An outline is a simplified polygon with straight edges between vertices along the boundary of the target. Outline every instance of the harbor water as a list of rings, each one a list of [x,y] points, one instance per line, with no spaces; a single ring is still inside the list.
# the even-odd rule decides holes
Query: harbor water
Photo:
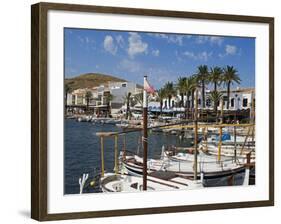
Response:
[[[101,124],[89,122],[78,122],[73,119],[65,119],[64,132],[64,194],[79,194],[79,179],[83,173],[89,173],[89,179],[91,179],[100,173],[101,159],[100,139],[96,135],[97,132],[104,132],[121,131],[123,130],[112,124]],[[159,159],[161,154],[162,146],[164,145],[168,147],[173,145],[187,147],[191,146],[190,140],[178,138],[180,136],[154,132],[149,132],[148,153],[148,158]],[[141,132],[133,132],[126,134],[125,140],[121,135],[118,139],[118,150],[121,151],[124,146],[124,140],[125,144],[126,150],[137,153],[142,154],[141,136]],[[104,140],[105,158],[105,170],[111,172],[113,171],[114,165],[114,138],[109,137]],[[240,184],[243,182],[243,174],[237,174],[235,177],[235,183]],[[217,180],[213,186],[224,186],[228,182],[225,180]],[[86,187],[85,192],[99,192],[100,190],[96,187]]]

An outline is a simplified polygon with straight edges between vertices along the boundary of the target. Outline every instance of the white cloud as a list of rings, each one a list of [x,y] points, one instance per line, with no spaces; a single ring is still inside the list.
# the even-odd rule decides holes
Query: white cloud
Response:
[[[168,35],[159,33],[148,33],[147,35],[159,38],[168,39]]]
[[[171,34],[167,35],[169,34],[153,33],[149,33],[146,35],[152,36],[158,38],[164,39],[169,43],[177,44],[181,46],[182,44],[183,46],[183,41],[186,37],[188,39],[192,37],[191,35],[177,35]]]
[[[125,42],[122,36],[121,35],[117,35],[119,36],[115,36],[117,37],[115,38],[118,45],[122,48],[124,47],[125,43]]]
[[[223,37],[215,36],[198,36],[195,40],[196,43],[199,44],[209,43],[212,44],[216,44],[220,46],[222,43],[224,39]]]
[[[150,82],[154,87],[158,86],[162,86],[165,83],[169,81],[173,81],[173,78],[174,80],[176,75],[175,72],[170,70],[169,68],[161,67],[156,66],[156,67],[145,68],[144,73],[144,74],[148,74],[148,77]]]
[[[222,53],[220,53],[217,55],[221,58],[225,57],[226,55]]]
[[[224,39],[223,37],[215,36],[211,36],[210,39],[210,43],[212,44],[216,44],[221,45]]]
[[[199,60],[206,61],[212,56],[212,52],[208,52],[204,51],[203,52],[195,53],[190,51],[186,51],[182,54],[185,56],[191,59],[195,60]]]
[[[123,70],[134,73],[137,72],[139,72],[141,68],[141,67],[140,63],[132,60],[131,60],[126,59],[122,60],[118,66],[121,70]]]
[[[79,34],[77,37],[79,41],[83,44],[85,42],[83,36],[82,38]]]
[[[178,62],[181,62],[182,60],[180,53],[176,50],[175,53],[176,58]]]
[[[208,52],[204,51],[205,52],[202,52],[198,54],[198,58],[201,60],[207,61],[212,55],[212,52]]]
[[[201,44],[206,43],[208,40],[208,36],[198,36],[195,41],[196,43]]]
[[[105,38],[103,43],[104,49],[113,55],[115,55],[117,51],[118,48],[117,47],[115,44],[114,39],[111,37],[113,36],[107,35]]]
[[[190,58],[195,59],[196,59],[196,55],[192,52],[188,51],[186,51],[182,54]]]
[[[239,52],[237,52],[237,47],[233,45],[226,45],[225,47],[225,51],[224,53],[220,53],[218,56],[221,58],[225,58],[223,57],[230,55],[235,55]],[[240,48],[240,53],[238,54],[241,54],[241,50]]]
[[[237,51],[237,47],[233,45],[226,45],[225,48],[225,53],[228,55],[235,55]]]
[[[140,35],[136,33],[132,32],[130,32],[129,35],[130,35],[128,39],[129,44],[128,51],[127,49],[128,54],[131,58],[135,58],[133,57],[138,54],[147,53],[148,44],[142,41],[142,39]]]
[[[156,50],[152,50],[152,52],[151,52],[153,56],[158,57],[160,54],[160,52],[157,48]]]
[[[169,43],[173,43],[177,44],[181,46],[183,44],[183,40],[184,36],[180,35],[171,35],[170,37],[169,35],[168,41]]]
[[[95,42],[94,40],[86,36],[82,36],[78,35],[77,37],[79,41],[82,45],[87,44],[87,45],[92,44],[96,43]]]

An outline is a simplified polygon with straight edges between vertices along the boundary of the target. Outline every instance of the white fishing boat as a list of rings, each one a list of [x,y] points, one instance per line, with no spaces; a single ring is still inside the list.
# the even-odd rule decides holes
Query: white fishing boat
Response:
[[[112,124],[113,125],[121,123],[121,120],[115,119],[113,119],[109,118],[111,119],[106,119],[104,122],[104,124]]]
[[[91,121],[94,123],[101,124],[99,123],[104,123],[104,122],[106,118],[102,117],[93,117]]]
[[[91,121],[92,117],[90,116],[81,116],[77,118],[77,121],[80,122],[87,122]]]
[[[142,119],[142,111],[132,111],[131,114],[133,118],[138,119]]]
[[[243,163],[246,163],[246,157],[235,161],[231,158],[222,156],[221,157],[219,162],[218,157],[212,155],[208,155],[204,153],[198,153],[197,164],[197,171],[198,169],[197,179],[199,179],[201,174],[204,174],[204,179],[208,179],[217,178],[228,176],[238,173],[244,172],[245,168]],[[184,177],[194,178],[194,155],[189,153],[177,153],[174,155],[169,151],[163,151],[160,159],[149,159],[147,162],[147,171],[149,174],[156,171],[166,171],[175,173],[177,175]],[[143,171],[143,160],[140,156],[130,153],[126,152],[126,156],[121,154],[120,158],[123,166],[129,174],[136,175],[142,175]]]
[[[222,134],[222,142],[225,144],[234,144],[235,140],[237,145],[245,144],[243,143],[246,142],[251,142],[251,143],[255,141],[256,140],[246,137],[248,136],[236,135],[236,138],[234,135],[230,134],[227,132],[226,132]],[[211,135],[207,137],[207,142],[210,143],[216,143],[218,142],[220,138],[218,134],[211,134]]]
[[[199,145],[199,150],[208,154],[218,156],[218,155],[220,151],[220,155],[227,157],[236,157],[236,159],[245,158],[246,158],[249,153],[251,153],[251,159],[254,160],[255,158],[255,139],[251,137],[247,136],[235,135],[229,134],[228,132],[221,135],[222,136],[216,135],[212,135],[208,137],[207,136],[207,140],[202,139],[202,140]]]
[[[193,180],[186,178],[180,177],[170,172],[155,172],[150,174],[147,178],[147,191],[159,191],[164,190],[162,191],[179,190],[185,190],[198,189],[203,188],[202,181],[200,180]],[[134,176],[127,174],[121,174],[105,173],[104,177],[101,180],[101,188],[103,192],[138,192],[143,191],[143,178],[139,176]]]
[[[230,158],[231,157],[232,158],[236,156],[237,159],[245,159],[250,152],[251,160],[254,161],[255,161],[255,146],[251,144],[239,145],[237,144],[236,146],[232,144],[222,144],[221,147],[220,151],[220,155],[223,156]],[[199,150],[203,151],[208,154],[211,155],[218,156],[219,149],[219,145],[216,143],[207,143],[201,142],[199,145]]]
[[[116,123],[115,125],[120,128],[128,128],[129,124],[129,122],[125,120],[126,121],[122,120],[121,121],[120,123]]]

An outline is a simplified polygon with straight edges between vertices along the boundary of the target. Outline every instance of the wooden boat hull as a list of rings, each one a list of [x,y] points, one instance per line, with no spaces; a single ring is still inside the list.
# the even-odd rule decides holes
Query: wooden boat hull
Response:
[[[213,172],[203,172],[204,176],[204,179],[213,179],[231,176],[235,174],[241,173],[245,172],[245,167],[243,166],[236,167],[238,168],[228,170]],[[138,165],[130,163],[129,162],[125,160],[125,162],[123,159],[122,164],[123,166],[129,174],[134,175],[141,176],[143,173],[143,168],[142,164],[138,164]],[[186,171],[182,171],[178,172],[174,171],[178,176],[188,177],[190,178],[194,178],[194,173],[192,172]],[[152,172],[157,171],[156,169],[150,169],[152,168],[148,169],[148,174]],[[197,177],[197,179],[200,179],[200,174],[201,176],[200,172]]]

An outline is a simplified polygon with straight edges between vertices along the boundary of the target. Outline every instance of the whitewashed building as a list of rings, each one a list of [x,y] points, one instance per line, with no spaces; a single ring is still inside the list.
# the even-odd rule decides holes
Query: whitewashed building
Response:
[[[142,91],[142,89],[138,87],[136,83],[130,82],[108,82],[108,83],[91,88],[77,89],[72,92],[67,94],[67,105],[70,106],[82,106],[87,104],[85,95],[88,90],[92,93],[92,97],[89,103],[90,108],[91,107],[99,107],[106,106],[108,102],[107,103],[107,98],[108,94],[112,94],[113,98],[110,103],[112,109],[120,109],[124,103],[124,98],[129,92],[133,95],[138,93]]]
[[[124,98],[129,92],[133,95],[142,92],[142,89],[137,86],[138,85],[132,82],[110,82],[108,86],[110,92],[113,97],[112,101],[111,102],[111,106],[113,109],[117,109],[121,108],[124,103]]]
[[[252,103],[254,102],[255,98],[255,89],[253,88],[238,88],[236,89],[232,89],[230,92],[229,106],[229,110],[242,110],[251,109]],[[209,93],[210,95],[210,91],[208,91],[205,98],[206,100],[206,108],[214,109],[213,108],[213,102],[211,102],[208,98]],[[227,110],[227,92],[225,91],[221,91],[223,94],[223,109],[226,110]],[[218,105],[218,109],[220,109],[222,105]],[[201,103],[199,104],[200,108],[202,107]]]
[[[233,89],[230,91],[230,95],[229,110],[241,110],[250,109],[253,101],[254,101],[255,97],[255,89],[253,88],[236,88],[238,89]],[[180,94],[176,96],[172,97],[170,103],[170,107],[169,105],[169,101],[167,98],[163,100],[163,109],[169,109],[178,108],[180,104],[181,98]],[[207,89],[205,91],[205,109],[213,109],[214,103],[210,100],[209,96],[211,92],[211,90]],[[223,106],[224,110],[227,110],[227,93],[224,89],[223,91],[219,90],[223,95]],[[198,108],[201,109],[203,108],[202,97],[201,89],[198,89]],[[186,105],[187,101],[187,96],[184,96],[184,105]],[[191,95],[189,99],[190,105],[191,103]],[[220,109],[221,105],[218,105],[218,109]]]

